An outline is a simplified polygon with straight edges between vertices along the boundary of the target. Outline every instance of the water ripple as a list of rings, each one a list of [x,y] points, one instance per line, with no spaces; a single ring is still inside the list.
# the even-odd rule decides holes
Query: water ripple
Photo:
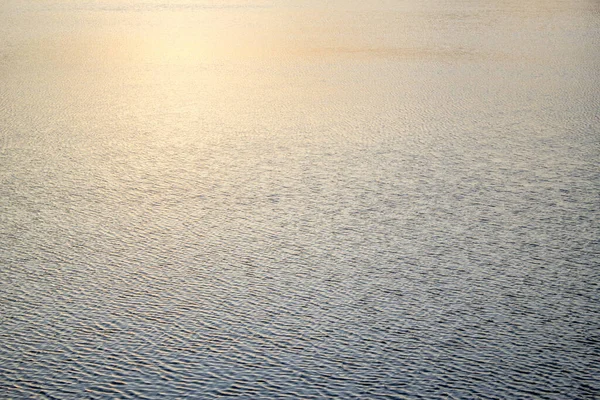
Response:
[[[300,2],[293,7],[246,1],[188,3],[124,2],[115,10],[97,2],[70,4],[45,0],[36,2],[9,1],[0,14],[0,372],[1,397],[14,398],[307,398],[500,398],[593,399],[600,393],[599,201],[598,106],[597,52],[592,52],[600,25],[596,8],[586,1],[483,4],[450,0],[424,6],[407,2]],[[229,48],[224,28],[243,43]],[[206,45],[201,39],[222,38],[225,44]]]

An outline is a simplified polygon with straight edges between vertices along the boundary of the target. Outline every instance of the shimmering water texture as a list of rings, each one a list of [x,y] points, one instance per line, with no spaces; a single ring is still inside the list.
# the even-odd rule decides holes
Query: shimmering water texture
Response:
[[[170,0],[1,0],[0,13],[0,398],[29,399],[259,398],[600,399],[600,3],[596,0]]]

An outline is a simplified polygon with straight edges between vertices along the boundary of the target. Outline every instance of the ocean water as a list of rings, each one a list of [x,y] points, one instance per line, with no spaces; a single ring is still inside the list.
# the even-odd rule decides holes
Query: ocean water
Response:
[[[181,398],[321,398],[592,399],[600,397],[600,5],[597,0],[326,0],[2,0],[0,14],[0,398],[28,399]]]

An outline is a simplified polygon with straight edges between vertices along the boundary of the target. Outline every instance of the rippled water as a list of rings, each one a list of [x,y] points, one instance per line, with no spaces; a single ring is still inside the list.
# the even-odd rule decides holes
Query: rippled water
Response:
[[[208,398],[228,395],[243,398],[523,398],[580,399],[600,397],[600,3],[594,0],[414,0],[202,0],[3,0],[0,9],[0,398]]]

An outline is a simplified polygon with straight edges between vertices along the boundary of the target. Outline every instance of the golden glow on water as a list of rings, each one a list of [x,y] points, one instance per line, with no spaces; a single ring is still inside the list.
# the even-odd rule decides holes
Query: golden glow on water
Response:
[[[134,64],[148,69],[155,65],[176,67],[236,61],[282,62],[288,60],[318,62],[323,58],[336,57],[390,57],[402,59],[473,56],[478,51],[465,45],[460,48],[447,46],[439,38],[431,37],[431,32],[427,27],[415,25],[411,14],[394,10],[377,11],[359,8],[351,12],[316,6],[291,8],[261,7],[240,10],[237,3],[228,7],[200,7],[189,10],[176,4],[169,7],[159,7],[132,13],[122,13],[116,9],[92,8],[71,21],[70,14],[39,14],[39,20],[31,23],[42,23],[51,27],[53,34],[35,38],[35,30],[23,37],[23,45],[35,56],[64,65],[88,64],[110,66],[123,66]]]
[[[535,34],[545,27],[536,15],[551,12],[543,4],[524,5],[515,1],[503,5],[502,13],[512,12],[516,18],[488,19],[489,14],[473,5],[450,10],[434,3],[381,1],[370,3],[355,1],[326,3],[314,1],[291,2],[249,1],[164,2],[154,0],[126,5],[118,1],[101,2],[83,1],[78,12],[70,10],[62,3],[49,3],[26,18],[15,12],[11,25],[5,26],[3,33],[12,46],[1,50],[0,72],[17,82],[22,71],[37,71],[37,77],[52,73],[56,79],[43,82],[60,95],[93,103],[112,99],[110,104],[119,104],[119,112],[137,118],[160,115],[160,110],[189,114],[193,121],[212,120],[242,129],[260,126],[267,121],[281,125],[304,122],[329,125],[350,116],[356,108],[377,110],[384,115],[391,115],[387,110],[398,106],[394,89],[401,88],[406,95],[401,103],[404,108],[419,107],[432,74],[417,64],[464,62],[468,64],[494,62],[542,64],[549,61],[568,63],[577,58],[591,57],[589,50],[570,45],[567,38],[554,38],[550,44],[544,35]],[[508,34],[498,32],[528,32],[530,40],[515,43]],[[552,21],[561,13],[555,6]],[[43,33],[34,27],[44,25]]]

